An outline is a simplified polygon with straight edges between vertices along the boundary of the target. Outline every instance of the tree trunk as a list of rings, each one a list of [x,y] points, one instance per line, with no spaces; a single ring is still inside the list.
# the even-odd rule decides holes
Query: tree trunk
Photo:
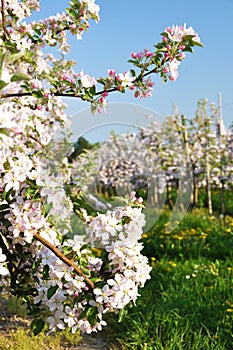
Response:
[[[172,185],[171,187],[171,182],[169,181],[168,180],[166,184],[167,192],[167,202],[170,210],[173,210],[173,205],[171,193]]]
[[[198,184],[197,177],[194,170],[194,166],[193,168],[193,193],[192,198],[193,196],[192,201],[192,208],[196,208],[198,205]]]
[[[206,158],[206,181],[207,195],[207,199],[209,215],[212,216],[213,212],[212,207],[211,188],[210,183],[210,171],[209,156],[208,151],[207,149]]]

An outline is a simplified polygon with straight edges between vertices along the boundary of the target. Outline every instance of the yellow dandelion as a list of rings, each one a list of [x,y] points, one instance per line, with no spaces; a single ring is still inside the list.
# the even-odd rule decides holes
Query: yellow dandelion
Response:
[[[229,308],[225,311],[229,313],[233,312],[233,309],[231,308]]]
[[[180,236],[175,234],[173,237],[174,238],[180,240],[181,240],[185,237]]]
[[[170,261],[168,262],[171,266],[176,267],[178,265],[174,262]]]
[[[156,258],[155,257],[151,257],[151,261],[156,261]]]
[[[146,233],[145,232],[142,236],[142,238],[148,238],[148,234]]]
[[[231,267],[227,267],[228,272],[229,271],[232,271],[232,268]]]

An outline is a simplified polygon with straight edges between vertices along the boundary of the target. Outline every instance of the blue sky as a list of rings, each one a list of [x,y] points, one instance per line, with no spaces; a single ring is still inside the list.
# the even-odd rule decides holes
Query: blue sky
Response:
[[[92,21],[90,31],[84,34],[83,40],[77,42],[73,37],[71,52],[68,57],[76,60],[78,71],[82,69],[87,73],[96,77],[105,76],[108,69],[115,69],[119,72],[129,71],[130,65],[126,62],[130,57],[131,52],[141,50],[145,48],[153,49],[153,45],[160,41],[160,33],[169,25],[186,23],[197,31],[205,48],[196,47],[194,55],[189,53],[179,68],[180,76],[176,82],[163,83],[156,76],[153,95],[151,98],[136,100],[130,92],[124,95],[115,93],[110,96],[111,102],[133,103],[153,110],[164,116],[172,113],[173,104],[176,103],[179,112],[190,117],[194,116],[198,100],[206,97],[209,103],[213,102],[218,103],[218,93],[222,92],[222,106],[223,120],[228,127],[233,120],[233,71],[232,67],[233,51],[233,0],[193,0],[187,1],[179,0],[173,1],[143,0],[96,0],[101,9],[100,13],[101,19],[98,24]],[[56,14],[66,6],[68,1],[64,0],[54,1],[41,0],[41,14],[35,14],[37,18]],[[72,114],[88,106],[78,100],[70,100],[68,104],[68,111]]]

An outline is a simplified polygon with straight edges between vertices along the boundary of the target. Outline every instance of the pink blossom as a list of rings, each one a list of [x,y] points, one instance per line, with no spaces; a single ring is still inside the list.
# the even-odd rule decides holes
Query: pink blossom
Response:
[[[142,59],[143,58],[143,54],[144,53],[141,52],[137,53],[137,57],[138,59]]]
[[[108,72],[109,76],[114,77],[115,77],[116,73],[116,70],[108,70]]]
[[[175,72],[172,72],[169,78],[171,81],[175,81],[178,77],[179,73],[177,71],[173,71]]]
[[[138,197],[140,198],[137,198],[137,202],[140,204],[144,203],[143,202],[143,198],[142,197]]]
[[[65,74],[62,76],[62,80],[69,80],[69,76],[66,74]]]
[[[102,93],[102,97],[107,97],[109,95],[107,91],[105,91]]]
[[[192,35],[194,41],[200,42],[200,39],[198,35],[194,30],[192,27],[187,28],[185,22],[184,26],[177,26],[167,27],[165,31],[169,34],[168,35],[169,39],[175,42],[181,42],[186,35]]]
[[[185,53],[183,52],[182,51],[179,55],[180,58],[183,59],[186,57]]]
[[[148,50],[146,48],[144,51],[144,55],[148,58],[153,56],[154,54]]]

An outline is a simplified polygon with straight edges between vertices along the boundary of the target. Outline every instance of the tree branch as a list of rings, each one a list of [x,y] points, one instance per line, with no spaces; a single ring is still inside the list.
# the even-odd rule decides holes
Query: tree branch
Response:
[[[10,98],[19,97],[17,98],[24,97],[28,97],[26,96],[32,97],[33,95],[33,93],[31,92],[26,92],[24,93],[20,93],[4,94],[0,95],[0,98],[4,99],[6,98]],[[73,97],[82,98],[82,96],[81,94],[71,93],[73,94],[54,92],[56,93],[52,93],[52,95],[62,97]]]
[[[33,234],[34,238],[40,242],[50,250],[61,260],[66,264],[74,269],[75,272],[83,277],[85,282],[92,291],[94,288],[94,284],[83,272],[74,262],[69,259],[59,250],[48,241],[40,235],[36,233]]]
[[[4,11],[5,3],[4,5],[4,0],[1,0],[1,9],[2,21],[3,37],[3,41],[6,41],[7,39],[7,34],[9,34],[7,29],[6,26],[5,15]]]
[[[18,93],[4,94],[0,95],[0,98],[4,99],[7,98],[12,98],[16,97],[21,98],[19,97],[33,96],[32,92],[26,92],[24,93]],[[55,92],[51,93],[55,96],[60,97],[67,97],[78,98],[83,99],[83,95],[79,93],[80,94],[74,93],[76,92],[70,93]],[[143,78],[153,73],[158,73],[158,69],[154,68],[153,69],[147,72],[140,76],[140,75],[136,77],[135,82],[136,82],[140,79],[138,78]],[[96,92],[94,96],[98,96],[104,93],[105,92],[111,93],[112,92],[118,91],[117,87],[113,87],[113,88],[101,90],[101,91]],[[85,98],[84,101],[86,101]]]

